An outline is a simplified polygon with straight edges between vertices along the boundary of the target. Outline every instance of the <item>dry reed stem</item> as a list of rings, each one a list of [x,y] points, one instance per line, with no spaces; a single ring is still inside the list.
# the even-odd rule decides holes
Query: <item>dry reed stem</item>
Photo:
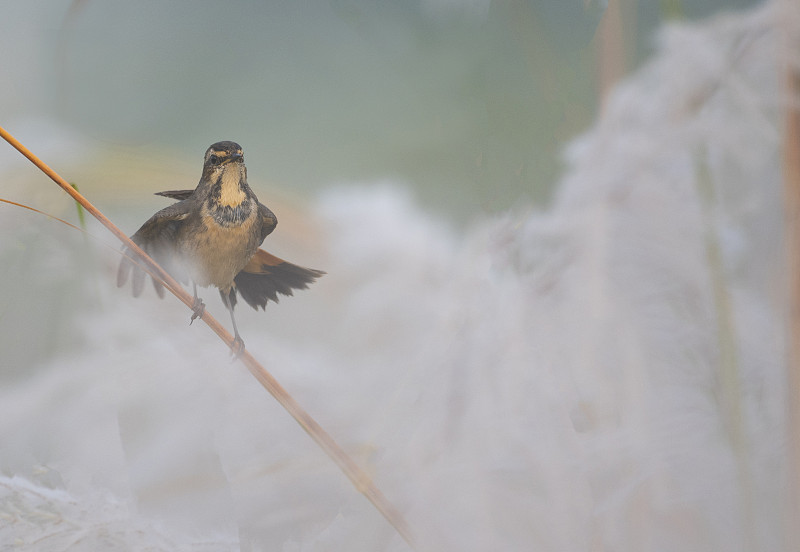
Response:
[[[597,83],[601,107],[604,107],[610,92],[619,82],[625,74],[627,69],[626,34],[626,29],[622,12],[623,8],[620,4],[623,0],[609,0],[609,1],[595,35],[595,43],[596,57],[595,62]]]
[[[253,375],[337,465],[353,484],[373,505],[396,530],[413,550],[415,546],[410,528],[398,511],[375,485],[370,478],[345,452],[333,439],[299,404],[255,358],[245,349],[238,358]],[[121,230],[58,174],[24,146],[0,126],[0,136],[21,153],[57,184],[102,224],[138,257],[137,261],[143,269],[161,281],[169,291],[187,306],[191,308],[193,304],[193,297],[185,291],[183,287],[141,249]],[[200,318],[232,349],[235,339],[206,309]]]
[[[72,228],[81,232],[86,232],[84,229],[67,221],[48,213],[24,204],[16,202],[2,198],[0,198],[0,202],[6,203],[14,206],[23,208],[39,214],[43,215],[68,226]]]

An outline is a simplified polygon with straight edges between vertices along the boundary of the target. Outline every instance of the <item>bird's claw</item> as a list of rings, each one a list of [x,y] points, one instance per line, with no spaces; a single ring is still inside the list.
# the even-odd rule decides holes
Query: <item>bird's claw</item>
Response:
[[[193,313],[190,319],[190,326],[196,318],[202,318],[205,310],[205,306],[203,302],[199,297],[195,297],[194,302],[192,306]]]
[[[235,337],[233,342],[231,346],[231,350],[232,362],[238,359],[244,351],[245,347],[244,342],[238,334]]]

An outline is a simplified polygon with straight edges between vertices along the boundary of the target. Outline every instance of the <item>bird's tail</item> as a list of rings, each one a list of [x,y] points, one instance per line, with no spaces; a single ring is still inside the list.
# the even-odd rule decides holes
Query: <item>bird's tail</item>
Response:
[[[289,296],[293,295],[293,290],[305,289],[318,278],[327,273],[322,271],[298,266],[283,260],[263,250],[259,249],[243,270],[238,273],[234,280],[234,288],[229,295],[234,305],[236,301],[235,290],[241,295],[245,302],[255,309],[265,308],[268,301],[278,302],[278,294]]]

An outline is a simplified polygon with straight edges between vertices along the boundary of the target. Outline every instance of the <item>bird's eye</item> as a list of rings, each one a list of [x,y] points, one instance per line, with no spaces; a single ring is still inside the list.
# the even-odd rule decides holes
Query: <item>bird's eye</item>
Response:
[[[212,154],[209,158],[209,161],[211,165],[218,165],[220,162],[220,158],[217,156]]]

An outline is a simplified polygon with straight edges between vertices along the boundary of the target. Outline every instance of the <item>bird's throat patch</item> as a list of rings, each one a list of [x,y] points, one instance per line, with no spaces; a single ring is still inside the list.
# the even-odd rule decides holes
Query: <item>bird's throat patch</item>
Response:
[[[245,192],[240,185],[240,171],[229,168],[223,171],[219,183],[220,188],[217,202],[220,206],[227,207],[235,207],[241,204],[247,197]]]
[[[242,187],[241,172],[232,167],[224,170],[212,188],[203,208],[203,214],[211,217],[220,226],[229,228],[243,224],[254,213],[253,202],[246,190],[246,185]]]

